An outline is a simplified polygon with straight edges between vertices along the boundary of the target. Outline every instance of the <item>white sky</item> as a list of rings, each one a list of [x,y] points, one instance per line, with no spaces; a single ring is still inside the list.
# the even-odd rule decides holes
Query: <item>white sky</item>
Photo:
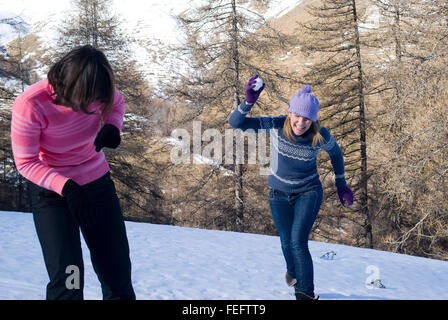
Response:
[[[114,0],[112,6],[117,15],[127,20],[130,25],[141,25],[145,32],[156,35],[160,39],[172,38],[175,27],[173,22],[170,18],[170,13],[178,14],[194,4],[204,2],[203,0],[166,0],[162,1],[158,0]],[[32,24],[50,18],[55,17],[60,13],[70,8],[70,0],[0,0],[0,12],[8,12],[22,16],[28,23]],[[265,14],[267,17],[277,15],[279,12],[284,13],[289,9],[297,5],[302,0],[273,0],[269,12]]]
[[[143,32],[154,35],[161,39],[165,39],[172,37],[175,25],[169,16],[170,12],[177,13],[181,12],[189,2],[181,0],[158,1],[152,0],[115,0],[111,8],[119,17],[124,19],[128,22],[130,27],[140,26]],[[70,8],[70,0],[13,0],[0,0],[0,10],[5,16],[5,12],[23,17],[27,23],[33,24],[41,21],[56,20],[59,14]]]
[[[205,0],[114,0],[109,9],[124,21],[123,28],[137,39],[147,40],[169,44],[180,44],[183,35],[177,35],[176,22],[170,17],[206,1]],[[56,30],[61,18],[67,16],[67,12],[71,6],[71,0],[0,0],[0,18],[5,17],[19,16],[30,25],[31,31],[35,31],[42,38],[49,42],[56,39],[58,35]],[[166,67],[158,66],[150,63],[151,58],[142,47],[135,46],[134,54],[138,60],[150,70],[145,71],[155,80],[154,74],[164,74]],[[264,14],[266,18],[284,14],[303,0],[273,0],[269,10]],[[0,24],[0,45],[7,43],[17,37],[17,33],[8,25]]]

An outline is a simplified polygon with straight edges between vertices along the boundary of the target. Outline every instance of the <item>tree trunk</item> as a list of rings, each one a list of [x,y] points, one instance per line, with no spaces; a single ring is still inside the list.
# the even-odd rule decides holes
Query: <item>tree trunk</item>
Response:
[[[236,1],[232,0],[232,62],[234,70],[233,89],[233,108],[236,109],[240,103],[239,92],[239,66],[238,37],[237,12],[236,11]],[[245,231],[244,230],[243,224],[244,220],[244,211],[243,188],[243,164],[239,164],[236,160],[234,163],[235,169],[234,189],[235,193],[235,230],[241,232]]]
[[[355,34],[356,55],[358,71],[358,80],[359,114],[360,143],[361,161],[360,199],[361,212],[364,217],[365,247],[369,248],[373,248],[372,221],[371,214],[368,207],[368,185],[366,139],[366,123],[365,112],[364,89],[361,58],[360,41],[358,26],[358,19],[355,0],[352,0],[353,6],[353,14]]]
[[[98,15],[97,0],[93,0],[92,3],[93,8],[92,12],[93,16],[93,21],[92,40],[92,45],[96,48],[98,48]]]

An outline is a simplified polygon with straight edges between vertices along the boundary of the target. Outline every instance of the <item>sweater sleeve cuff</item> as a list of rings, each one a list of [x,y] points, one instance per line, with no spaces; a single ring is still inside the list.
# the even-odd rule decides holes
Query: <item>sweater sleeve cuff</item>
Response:
[[[112,118],[108,118],[105,122],[104,120],[104,125],[106,124],[110,124],[114,126],[121,132],[122,128],[122,121],[120,119]]]
[[[345,174],[341,174],[339,175],[335,175],[335,185],[337,188],[346,186]]]
[[[246,100],[245,100],[238,106],[237,110],[243,115],[244,115],[250,112],[253,106],[253,104],[251,105],[246,104]]]
[[[61,175],[57,175],[52,181],[50,185],[50,189],[62,196],[62,191],[65,184],[65,183],[70,179]]]

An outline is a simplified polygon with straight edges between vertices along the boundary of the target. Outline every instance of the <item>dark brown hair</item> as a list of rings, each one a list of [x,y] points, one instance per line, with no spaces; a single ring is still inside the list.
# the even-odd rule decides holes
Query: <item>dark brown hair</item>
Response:
[[[312,144],[314,147],[319,143],[323,144],[324,140],[320,132],[321,131],[321,127],[319,121],[313,121],[311,126],[309,130],[311,130],[312,134]],[[284,122],[283,131],[284,135],[292,142],[295,142],[295,138],[292,127],[291,123],[291,119],[289,115],[288,115]]]
[[[92,114],[88,109],[88,105],[93,102],[98,102],[103,103],[103,112],[108,113],[112,110],[114,99],[115,83],[114,74],[112,68],[103,52],[90,45],[85,45],[74,49],[69,52],[50,68],[47,76],[49,83],[53,88],[54,92],[51,96],[55,96],[54,103],[72,108],[76,112],[81,111],[87,114]]]

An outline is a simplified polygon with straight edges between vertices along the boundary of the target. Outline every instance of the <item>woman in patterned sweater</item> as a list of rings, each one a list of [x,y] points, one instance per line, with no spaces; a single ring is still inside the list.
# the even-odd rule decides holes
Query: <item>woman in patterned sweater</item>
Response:
[[[318,174],[316,160],[319,150],[323,149],[329,154],[335,175],[335,183],[341,203],[349,206],[353,204],[353,193],[346,184],[343,155],[339,146],[326,127],[320,127],[317,117],[319,109],[319,103],[317,99],[311,92],[311,87],[306,85],[302,87],[300,91],[293,96],[289,103],[288,114],[274,117],[246,117],[264,88],[264,84],[259,91],[254,91],[257,75],[250,79],[246,91],[246,98],[230,116],[229,123],[233,128],[258,132],[263,130],[271,135],[272,153],[270,174],[268,178],[268,183],[270,187],[269,198],[270,207],[273,219],[280,236],[282,250],[286,263],[286,280],[288,285],[294,286],[296,299],[317,299],[314,293],[314,286],[313,263],[308,247],[308,238],[322,202],[323,190]]]

